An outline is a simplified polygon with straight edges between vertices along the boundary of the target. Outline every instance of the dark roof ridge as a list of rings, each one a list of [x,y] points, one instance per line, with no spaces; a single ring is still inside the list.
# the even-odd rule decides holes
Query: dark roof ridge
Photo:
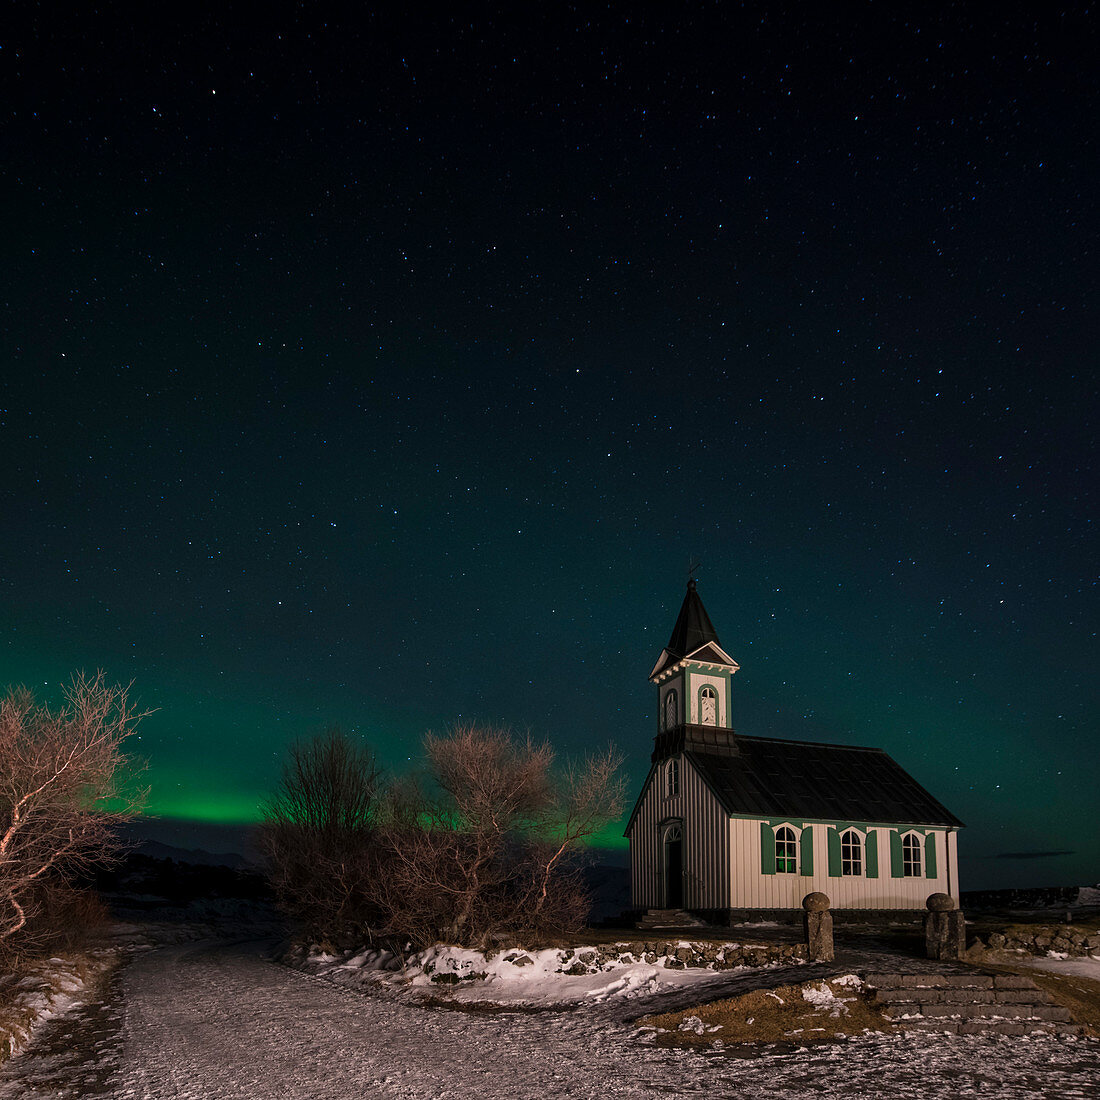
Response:
[[[885,749],[877,746],[868,746],[810,740],[760,736],[756,735],[736,733],[736,738],[743,741],[750,741],[814,747],[822,747],[880,753],[888,755]]]

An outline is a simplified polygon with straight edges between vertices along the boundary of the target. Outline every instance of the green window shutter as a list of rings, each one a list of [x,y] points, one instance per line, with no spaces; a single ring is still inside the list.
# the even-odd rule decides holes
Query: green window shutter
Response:
[[[925,873],[927,878],[937,878],[937,872],[936,833],[927,833],[925,839]]]
[[[866,867],[865,874],[867,878],[877,878],[879,873],[878,868],[878,837],[877,830],[869,829],[867,833],[866,842]]]
[[[827,828],[828,872],[830,877],[841,877],[842,869],[840,833],[834,828]]]
[[[776,874],[775,861],[775,834],[767,821],[762,821],[760,825],[761,843],[761,874],[772,875]]]
[[[813,843],[812,830],[811,826],[805,826],[802,830],[800,837],[800,872],[802,876],[813,876]]]
[[[890,852],[891,874],[891,878],[900,878],[904,877],[902,840],[899,830],[890,830]]]

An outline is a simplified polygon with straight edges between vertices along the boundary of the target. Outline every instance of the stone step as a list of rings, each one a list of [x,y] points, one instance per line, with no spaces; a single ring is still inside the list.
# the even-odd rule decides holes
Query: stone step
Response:
[[[877,974],[867,974],[865,982],[878,990],[897,989],[944,989],[948,988],[1014,990],[1038,990],[1036,984],[1025,976],[957,973]]]
[[[976,1020],[962,1021],[945,1018],[937,1019],[918,1018],[904,1021],[902,1025],[906,1031],[966,1035],[996,1034],[1017,1037],[1038,1034],[1066,1037],[1079,1037],[1083,1031],[1079,1025],[1063,1023],[1013,1020]]]
[[[975,1020],[998,1018],[1028,1020],[1038,1020],[1046,1022],[1073,1022],[1068,1010],[1062,1006],[1046,1004],[938,1004],[915,1005],[895,1004],[885,1006],[882,1010],[886,1017],[899,1020],[911,1019],[919,1016],[925,1019],[948,1018]]]
[[[1073,1022],[1071,1014],[1029,978],[1011,975],[952,972],[904,974],[896,973],[868,974],[865,979],[884,1015],[906,1030],[947,1032],[962,1035],[988,1033],[1018,1035],[1040,1032],[1061,1035],[1081,1035],[1082,1029]]]
[[[1041,990],[1006,990],[951,988],[943,989],[925,988],[894,990],[876,990],[875,1001],[880,1004],[1020,1004],[1054,1004],[1052,996]]]

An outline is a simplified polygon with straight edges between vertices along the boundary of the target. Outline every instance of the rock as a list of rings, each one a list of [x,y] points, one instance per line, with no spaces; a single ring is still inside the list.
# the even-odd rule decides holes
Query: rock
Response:
[[[926,901],[926,906],[929,911],[933,913],[940,913],[949,912],[957,909],[958,905],[954,898],[944,893],[938,892],[929,895]]]
[[[988,945],[991,949],[998,950],[1004,949],[1008,942],[1005,936],[1000,933],[991,933],[988,938]]]

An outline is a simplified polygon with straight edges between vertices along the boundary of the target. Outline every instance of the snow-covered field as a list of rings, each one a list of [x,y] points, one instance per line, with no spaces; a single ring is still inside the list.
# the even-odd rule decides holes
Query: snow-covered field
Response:
[[[1100,1043],[1084,1040],[876,1036],[787,1053],[701,1055],[658,1048],[628,1023],[625,1011],[649,998],[586,998],[571,1007],[539,1010],[465,1011],[419,1005],[384,988],[361,992],[271,963],[272,943],[227,941],[170,945],[133,958],[105,1009],[81,1009],[44,1027],[40,1044],[0,1069],[0,1100],[105,1097],[115,1100],[341,1100],[368,1098],[685,1097],[761,1098],[832,1097],[903,1100],[987,1096],[1004,1100],[1096,1098],[1100,1079]],[[787,975],[771,970],[768,978],[800,981],[807,970],[793,967]]]

